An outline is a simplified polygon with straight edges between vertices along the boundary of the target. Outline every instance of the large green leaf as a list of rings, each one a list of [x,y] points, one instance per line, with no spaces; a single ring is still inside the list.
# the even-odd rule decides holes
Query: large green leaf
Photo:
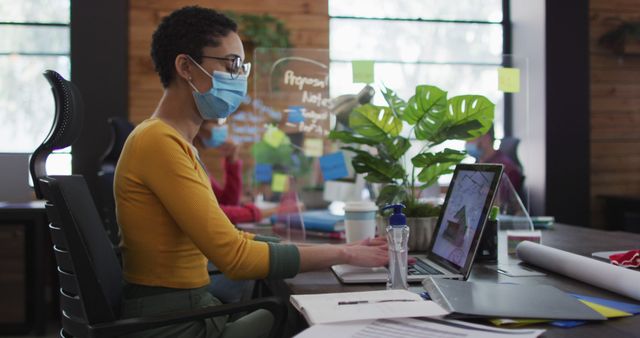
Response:
[[[382,93],[389,107],[395,116],[402,119],[402,117],[406,108],[407,104],[404,100],[397,96],[396,92],[388,88],[384,88],[384,90]]]
[[[455,96],[447,102],[447,112],[448,120],[451,121],[449,128],[451,134],[447,135],[448,139],[461,139],[466,140],[473,139],[485,134],[490,128],[493,123],[494,117],[495,105],[484,96],[472,95]]]
[[[364,144],[374,146],[380,143],[369,138],[364,137],[354,133],[346,131],[331,131],[329,135],[329,140],[337,140],[347,144],[350,143]]]
[[[463,160],[466,155],[466,151],[459,151],[447,148],[442,151],[437,153],[425,153],[419,154],[412,158],[412,162],[414,166],[422,168],[427,167],[439,163],[458,163]]]
[[[454,172],[452,167],[459,163],[450,163],[444,162],[446,163],[438,163],[422,169],[418,176],[418,180],[424,183],[423,187],[427,187],[437,182],[438,178],[444,174],[448,174]]]
[[[390,108],[386,107],[375,106],[370,104],[366,104],[355,109],[351,114],[349,118],[349,126],[357,133],[363,136],[370,138],[375,141],[381,142],[388,136],[394,137],[398,136],[402,128],[402,121],[395,117]]]
[[[389,204],[393,204],[397,203],[404,202],[408,199],[408,195],[406,190],[403,186],[395,184],[388,184],[382,188],[376,200],[376,204],[379,206],[384,206]]]
[[[458,164],[464,159],[466,152],[447,148],[442,151],[437,153],[427,153],[419,154],[412,159],[412,162],[414,166],[422,169],[418,175],[418,180],[424,183],[424,187],[434,184],[441,175],[453,172],[451,167]]]
[[[380,152],[381,156],[387,156],[394,160],[397,160],[401,158],[411,146],[411,144],[409,140],[401,136],[394,138],[386,138],[383,142],[379,144],[378,148]]]
[[[438,134],[443,124],[446,120],[447,92],[435,86],[422,85],[416,87],[416,93],[409,101],[402,117],[408,123],[414,126],[414,132],[417,139],[422,140],[429,140],[432,135]]]
[[[386,160],[380,157],[376,157],[364,151],[350,147],[343,147],[343,149],[356,153],[356,156],[352,160],[352,164],[356,173],[366,174],[365,180],[376,183],[392,183],[397,179],[402,179],[405,175],[405,170],[400,164],[394,161]]]

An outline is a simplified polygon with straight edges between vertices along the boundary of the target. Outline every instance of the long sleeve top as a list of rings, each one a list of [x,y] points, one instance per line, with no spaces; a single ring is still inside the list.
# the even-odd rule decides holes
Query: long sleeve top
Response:
[[[207,260],[211,260],[224,274],[233,279],[284,278],[295,275],[299,269],[299,252],[296,246],[264,242],[254,240],[254,235],[237,230],[219,207],[206,172],[200,163],[195,148],[171,126],[160,119],[152,118],[140,123],[127,139],[116,169],[114,186],[118,219],[122,232],[123,275],[126,281],[136,284],[177,288],[194,288],[204,286],[210,282],[207,270]]]

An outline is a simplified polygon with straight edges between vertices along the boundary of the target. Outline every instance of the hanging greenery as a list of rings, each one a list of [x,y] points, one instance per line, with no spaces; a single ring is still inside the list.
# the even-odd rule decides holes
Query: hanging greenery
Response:
[[[640,44],[640,21],[632,22],[623,22],[614,29],[601,36],[599,40],[599,44],[614,51],[619,56],[631,54],[638,54],[638,50],[633,48],[632,44]]]
[[[268,14],[257,15],[251,14],[243,14],[232,12],[226,12],[226,14],[238,23],[241,35],[252,43],[254,47],[287,48],[292,46],[289,39],[290,32],[282,21]]]

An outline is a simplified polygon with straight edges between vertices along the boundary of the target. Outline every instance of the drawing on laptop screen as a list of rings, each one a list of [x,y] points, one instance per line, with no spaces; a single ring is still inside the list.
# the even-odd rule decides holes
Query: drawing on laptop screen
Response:
[[[440,227],[433,246],[433,253],[449,261],[459,267],[464,266],[475,234],[478,228],[484,207],[494,174],[493,172],[461,170],[458,174],[455,181],[451,184],[452,189]]]

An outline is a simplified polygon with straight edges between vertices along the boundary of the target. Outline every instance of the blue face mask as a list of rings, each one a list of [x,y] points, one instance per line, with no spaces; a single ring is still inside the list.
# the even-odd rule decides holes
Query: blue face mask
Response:
[[[208,91],[204,93],[198,92],[194,85],[190,81],[189,83],[194,90],[193,94],[196,105],[203,119],[207,120],[218,119],[222,119],[226,118],[237,109],[244,99],[247,92],[247,79],[246,75],[239,75],[233,80],[230,73],[215,71],[212,76],[197,63],[194,61],[195,64],[212,79],[212,88]]]
[[[203,144],[207,147],[214,148],[218,147],[224,143],[227,138],[228,134],[228,126],[224,125],[219,127],[213,127],[211,130],[211,136],[206,139],[202,139]]]
[[[482,155],[482,150],[478,148],[477,144],[473,143],[466,143],[465,145],[465,149],[469,155],[479,160]]]

